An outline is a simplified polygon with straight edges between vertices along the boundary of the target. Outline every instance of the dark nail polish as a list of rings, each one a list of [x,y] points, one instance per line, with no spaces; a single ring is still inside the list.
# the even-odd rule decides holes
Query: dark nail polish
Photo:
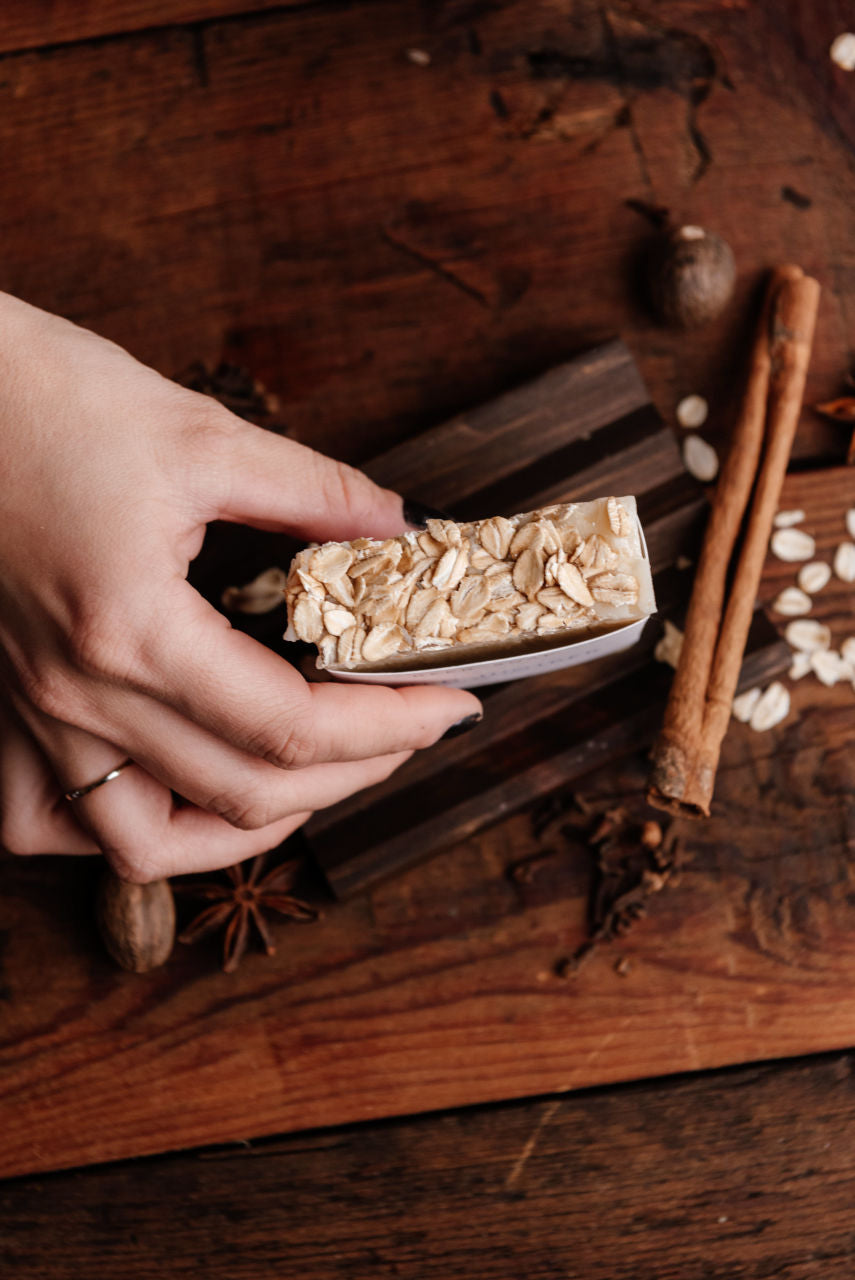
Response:
[[[474,713],[451,725],[449,728],[442,736],[440,740],[444,740],[456,737],[467,732],[483,720],[483,713]]]
[[[426,505],[417,500],[405,498],[403,502],[403,513],[406,523],[415,528],[426,528],[427,520],[432,519],[453,520],[454,517],[444,512]]]

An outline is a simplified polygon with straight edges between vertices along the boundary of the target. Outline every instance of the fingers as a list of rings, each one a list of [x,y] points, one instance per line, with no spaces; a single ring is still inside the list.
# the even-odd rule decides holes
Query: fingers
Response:
[[[0,703],[0,845],[12,854],[23,855],[46,854],[93,854],[99,852],[96,843],[77,823],[62,796],[57,780],[30,734],[25,730],[9,707]]]
[[[355,791],[383,780],[409,756],[406,752],[365,761],[315,766],[290,775],[257,761],[247,761],[247,770],[263,771],[270,786],[260,786],[256,775],[244,792],[234,776],[215,780],[227,789],[217,803],[229,810],[227,818],[175,800],[171,788],[137,763],[123,770],[117,777],[70,804],[60,798],[65,790],[86,785],[114,768],[128,751],[82,730],[40,716],[34,729],[50,768],[40,767],[36,742],[20,743],[19,759],[26,761],[32,799],[26,807],[26,847],[20,847],[22,835],[8,841],[14,852],[104,852],[120,875],[141,882],[175,874],[223,867],[280,844],[314,809],[333,804]],[[17,771],[1,769],[0,794],[14,798],[15,822],[25,824],[25,810],[13,792],[24,766]]]
[[[397,756],[360,764],[317,766],[316,770],[305,771],[306,782],[300,793],[304,807],[261,827],[238,830],[224,819],[193,806],[176,807],[169,792],[140,768],[126,770],[122,775],[123,791],[118,795],[118,779],[78,802],[82,818],[120,875],[140,883],[170,875],[223,867],[274,847],[295,830],[314,809],[333,804],[357,790],[385,779],[407,756]]]
[[[280,844],[308,819],[310,811],[297,813],[257,831],[238,831],[214,816],[191,806],[174,810],[160,830],[160,838],[143,847],[126,847],[121,850],[107,851],[111,864],[120,876],[135,883],[147,883],[172,876],[219,870],[274,848]]]
[[[309,815],[310,810],[297,812],[258,830],[239,830],[215,815],[176,802],[170,790],[136,764],[124,770],[119,777],[71,805],[76,818],[88,830],[92,851],[104,852],[117,874],[126,879],[140,884],[174,875],[221,869],[281,844]],[[94,756],[87,756],[88,745],[77,739],[78,756],[73,764],[79,778],[88,767],[87,777],[93,778]],[[52,750],[57,760],[67,760],[70,739]],[[81,768],[84,758],[90,762]]]
[[[431,744],[454,723],[481,710],[475,697],[460,690],[324,684],[309,686],[288,663],[247,636],[231,630],[213,610],[212,642],[201,642],[183,618],[176,631],[188,641],[149,656],[155,673],[164,671],[160,681],[153,675],[149,695],[115,681],[92,683],[64,720],[74,715],[81,730],[114,745],[102,750],[89,771],[99,776],[128,754],[163,784],[191,802],[239,826],[261,827],[294,811],[333,803],[320,794],[307,794],[309,768],[357,763],[408,752]],[[65,758],[59,754],[60,740],[68,742],[70,731],[59,720],[22,703],[20,712],[69,787],[80,785],[80,751],[76,738]],[[210,609],[187,587],[186,591],[196,607]],[[360,784],[358,771],[352,771],[354,791]]]
[[[411,750],[407,745],[394,747],[391,751],[377,749],[366,759],[357,737],[351,758],[337,754],[334,764],[324,760],[288,770],[234,747],[167,706],[135,694],[112,692],[110,711],[125,752],[168,788],[183,798],[241,828],[260,828],[297,810],[322,808],[336,800],[343,786],[345,795],[375,780],[378,758],[405,758]],[[56,729],[44,735],[45,749],[56,757]],[[116,748],[102,773],[121,757]],[[334,779],[334,793],[328,792],[328,780]],[[80,767],[75,752],[72,757],[79,773]]]
[[[123,726],[122,749],[116,749],[102,770],[99,765],[93,776],[99,776],[125,755],[129,755],[168,792],[177,792],[183,799],[241,829],[263,828],[298,811],[319,809],[381,779],[411,754],[408,749],[375,753],[370,758],[316,763],[297,769],[284,769],[234,748],[167,707],[133,695],[124,699],[116,695],[127,711],[119,717]],[[64,779],[72,768],[81,775],[80,755],[75,734],[71,751],[60,752],[58,732],[67,741],[65,730],[51,730],[43,737],[44,748]],[[119,784],[114,781],[76,803],[76,808],[91,828],[90,815],[102,812],[101,801],[108,791],[115,795]],[[109,839],[102,826],[96,830],[102,845]]]
[[[206,518],[221,518],[275,531],[291,533],[308,541],[342,540],[360,536],[385,538],[402,532],[406,526],[400,496],[373,483],[364,473],[273,433],[239,423],[230,435],[230,456],[221,473],[215,511]]]
[[[106,773],[117,760],[115,748],[83,733],[58,740],[53,754],[64,777],[59,781],[31,736],[3,716],[0,732],[0,845],[14,855],[72,854],[91,855],[106,852],[118,873],[138,882],[228,866],[278,845],[310,816],[310,811],[297,812],[261,830],[237,830],[223,820],[190,806],[177,807],[169,790],[134,765],[98,790],[105,794],[70,803],[64,799],[64,788],[85,784]],[[121,790],[107,796],[105,788],[122,782]],[[75,815],[89,826],[85,831]]]
[[[270,848],[279,843],[299,825],[303,815],[295,813],[263,830],[243,831],[235,829],[222,819],[191,806],[182,807],[174,799],[169,789],[139,766],[134,764],[116,779],[73,804],[79,822],[84,824],[119,875],[134,882],[143,883],[175,874],[218,869]]]
[[[169,790],[140,767],[126,769],[119,778],[76,802],[79,820],[87,827],[120,876],[140,883],[176,874],[215,869],[232,864],[278,845],[304,821],[311,811],[339,801],[359,789],[385,779],[407,756],[403,755],[355,764],[317,766],[300,774],[299,801],[294,800],[295,810],[262,826],[238,830],[223,818],[192,805],[177,806]]]
[[[160,628],[150,660],[149,693],[170,703],[185,716],[234,747],[286,769],[335,760],[352,760],[431,746],[454,723],[483,711],[479,700],[469,692],[443,686],[398,688],[329,682],[310,685],[281,657],[244,634],[231,629],[221,616],[181,582],[182,604],[170,613],[181,625]]]

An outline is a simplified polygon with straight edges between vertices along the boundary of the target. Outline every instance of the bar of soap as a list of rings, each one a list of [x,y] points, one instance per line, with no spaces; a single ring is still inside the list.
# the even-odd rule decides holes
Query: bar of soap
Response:
[[[285,639],[313,642],[319,649],[318,667],[332,670],[379,671],[468,661],[578,641],[646,617],[655,611],[654,592],[633,496],[551,506],[534,512],[465,523],[431,519],[425,532],[411,531],[383,541],[366,538],[311,546],[296,555],[287,577],[286,596],[289,623]]]

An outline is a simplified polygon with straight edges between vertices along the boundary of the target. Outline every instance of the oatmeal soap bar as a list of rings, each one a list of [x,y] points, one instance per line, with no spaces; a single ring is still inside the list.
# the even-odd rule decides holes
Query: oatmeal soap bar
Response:
[[[647,617],[656,610],[652,582],[633,496],[551,506],[531,513],[464,523],[433,519],[423,532],[413,531],[382,541],[365,538],[305,548],[293,560],[287,580],[288,640],[300,639],[319,646],[318,666],[333,670],[380,671],[506,656],[583,639]]]

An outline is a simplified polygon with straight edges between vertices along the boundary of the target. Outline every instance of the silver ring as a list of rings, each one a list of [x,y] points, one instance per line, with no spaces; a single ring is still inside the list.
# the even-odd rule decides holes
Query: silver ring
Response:
[[[106,783],[118,777],[124,769],[133,763],[133,759],[127,758],[103,776],[88,784],[71,790],[65,793],[65,799],[69,801],[75,801],[85,796]]]

